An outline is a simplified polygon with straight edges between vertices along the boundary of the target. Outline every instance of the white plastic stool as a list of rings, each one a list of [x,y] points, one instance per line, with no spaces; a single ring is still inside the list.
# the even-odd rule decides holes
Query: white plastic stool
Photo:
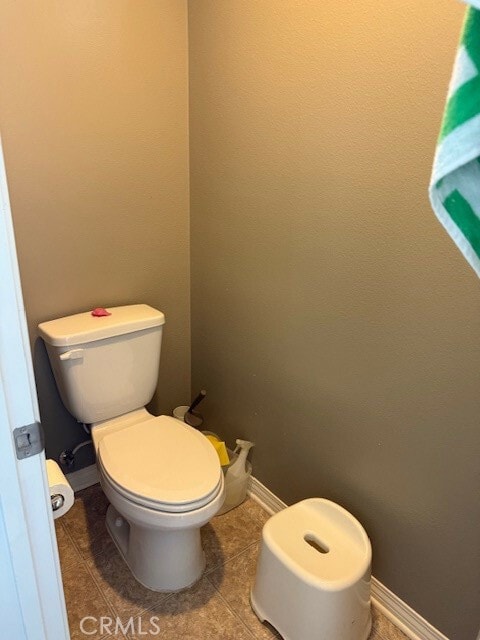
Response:
[[[371,630],[370,591],[371,545],[363,527],[351,514],[340,506],[326,499],[313,498],[305,500],[283,510],[271,517],[263,527],[262,542],[255,583],[251,593],[251,605],[258,618],[273,625],[285,640],[366,640]]]

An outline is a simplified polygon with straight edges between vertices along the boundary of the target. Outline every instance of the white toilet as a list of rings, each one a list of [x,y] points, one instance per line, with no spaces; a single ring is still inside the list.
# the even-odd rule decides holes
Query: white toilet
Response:
[[[136,579],[150,589],[161,591],[173,591],[189,586],[201,576],[205,566],[205,559],[201,544],[200,530],[220,509],[224,500],[224,479],[217,454],[211,444],[200,432],[172,417],[166,416],[153,417],[144,407],[152,398],[157,382],[164,314],[146,305],[131,305],[107,309],[110,315],[93,315],[87,312],[39,324],[39,332],[45,342],[57,385],[64,405],[79,422],[90,425],[102,487],[110,503],[106,519],[107,529]]]

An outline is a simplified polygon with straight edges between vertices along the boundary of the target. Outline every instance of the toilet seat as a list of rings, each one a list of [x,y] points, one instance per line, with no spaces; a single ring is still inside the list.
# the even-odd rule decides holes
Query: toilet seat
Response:
[[[197,430],[169,416],[159,416],[142,421],[107,435],[100,441],[97,454],[97,460],[106,479],[116,491],[132,502],[154,510],[166,512],[188,512],[202,507],[215,498],[222,486],[222,472],[217,454],[209,441]]]
[[[97,462],[99,463],[104,482],[108,483],[113,490],[121,496],[134,504],[160,513],[186,515],[191,512],[198,510],[212,502],[222,490],[222,484],[221,479],[213,491],[201,500],[183,503],[171,503],[149,500],[133,492],[129,491],[114,481],[105,469],[98,458]]]

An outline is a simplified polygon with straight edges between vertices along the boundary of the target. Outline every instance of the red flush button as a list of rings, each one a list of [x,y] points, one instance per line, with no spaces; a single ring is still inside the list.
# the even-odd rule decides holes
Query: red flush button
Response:
[[[91,315],[95,317],[111,316],[110,315],[112,314],[104,308],[100,307],[97,307],[91,311]]]

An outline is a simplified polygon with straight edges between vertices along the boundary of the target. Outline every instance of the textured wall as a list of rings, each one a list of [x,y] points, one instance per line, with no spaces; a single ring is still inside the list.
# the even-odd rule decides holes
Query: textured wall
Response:
[[[166,319],[159,387],[153,409],[167,411],[189,398],[190,386],[188,159],[187,13],[184,0],[67,0],[47,0],[37,3],[20,0],[4,0],[0,7],[0,118],[9,182],[23,290],[34,351],[35,370],[43,423],[47,432],[47,454],[55,458],[61,450],[87,437],[59,401],[42,342],[35,340],[37,322],[96,307],[145,302],[166,312]],[[91,461],[86,450],[81,451],[79,466]]]
[[[288,503],[312,495],[326,496],[348,507],[364,524],[373,541],[375,576],[454,640],[473,640],[478,629],[480,503],[479,498],[480,416],[480,294],[477,279],[435,219],[426,198],[429,173],[464,7],[450,0],[361,1],[195,0],[189,1],[193,385],[208,388],[209,396],[204,406],[210,427],[229,438],[246,437],[256,442],[253,458],[255,475]]]

